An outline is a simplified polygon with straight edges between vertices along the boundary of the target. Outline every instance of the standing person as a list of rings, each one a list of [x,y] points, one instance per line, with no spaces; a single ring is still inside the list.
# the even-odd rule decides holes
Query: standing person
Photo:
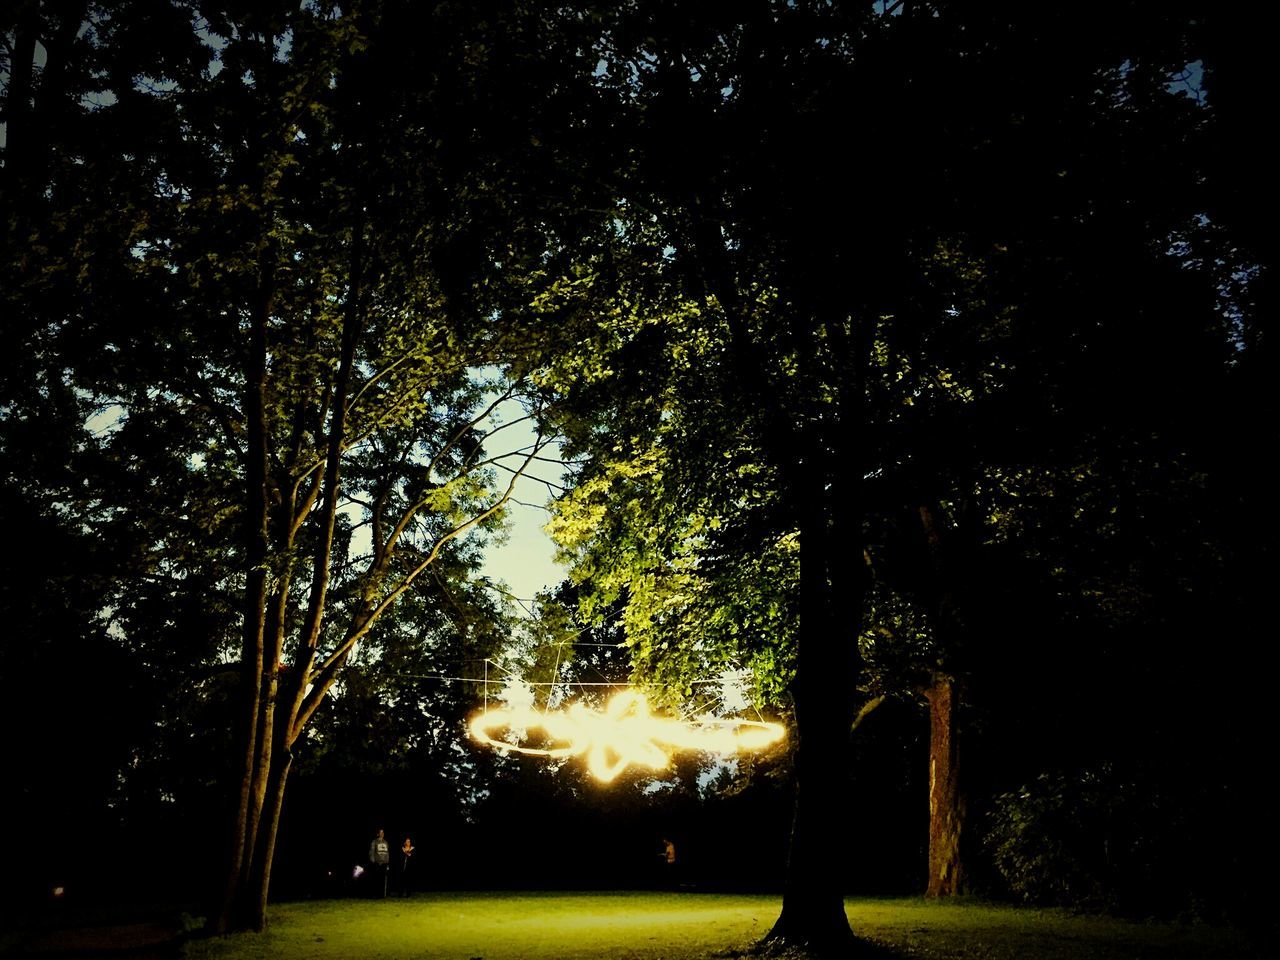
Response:
[[[664,885],[674,889],[677,885],[677,864],[675,843],[667,837],[662,837],[663,851],[658,855],[662,863],[662,871],[664,879]]]
[[[412,844],[410,836],[406,836],[401,848],[400,874],[398,886],[401,897],[408,897],[411,891],[410,881],[413,858],[416,849]]]
[[[376,896],[378,886],[381,888],[381,896],[385,898],[387,894],[388,876],[390,860],[390,848],[383,829],[379,828],[376,835],[369,848],[369,860],[371,864],[375,886],[374,891]]]

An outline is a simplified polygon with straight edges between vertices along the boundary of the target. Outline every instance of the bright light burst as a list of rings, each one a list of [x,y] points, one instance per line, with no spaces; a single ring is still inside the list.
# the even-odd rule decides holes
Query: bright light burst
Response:
[[[603,782],[610,782],[631,764],[657,770],[669,766],[669,751],[689,749],[725,755],[744,750],[760,750],[783,739],[785,729],[778,723],[738,719],[706,718],[688,722],[657,716],[650,712],[645,696],[629,689],[613,696],[602,712],[577,701],[564,710],[542,712],[530,707],[498,708],[486,710],[472,719],[469,730],[474,738],[499,750],[552,758],[585,757],[589,772]],[[531,731],[542,731],[549,746],[526,746]],[[505,729],[507,740],[493,736]]]

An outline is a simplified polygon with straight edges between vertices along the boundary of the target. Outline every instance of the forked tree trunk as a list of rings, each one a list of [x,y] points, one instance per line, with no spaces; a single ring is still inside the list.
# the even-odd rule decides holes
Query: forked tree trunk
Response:
[[[246,925],[252,929],[260,931],[266,928],[267,909],[271,874],[286,785],[292,759],[291,750],[280,748],[272,771],[265,804],[260,819],[257,852],[253,865],[253,873],[247,889],[252,890],[252,899],[246,906]]]
[[[961,893],[964,881],[961,853],[961,841],[964,822],[964,797],[960,788],[958,746],[956,731],[957,693],[955,679],[942,673],[936,673],[926,695],[929,707],[930,726],[929,827],[928,879],[926,896],[931,898],[951,896]]]
[[[292,755],[291,748],[310,715],[302,716],[305,693],[314,679],[321,697],[331,682],[313,676],[314,657],[325,609],[340,481],[340,458],[346,426],[347,400],[360,324],[361,278],[363,266],[363,219],[359,216],[352,230],[350,284],[343,324],[342,348],[333,397],[319,526],[316,537],[308,609],[291,672],[282,680],[280,669],[284,652],[289,590],[294,565],[289,562],[268,593],[267,562],[271,544],[268,439],[265,405],[267,343],[266,328],[273,302],[274,276],[264,265],[259,312],[255,315],[246,365],[246,413],[250,452],[246,478],[250,523],[246,549],[250,563],[245,596],[244,662],[257,678],[247,702],[248,727],[230,869],[217,925],[220,934],[235,929],[264,930],[273,858]],[[277,553],[287,555],[294,547],[294,534],[310,508],[310,498],[300,507],[304,517],[294,516],[295,503],[292,493],[283,502],[277,525]]]

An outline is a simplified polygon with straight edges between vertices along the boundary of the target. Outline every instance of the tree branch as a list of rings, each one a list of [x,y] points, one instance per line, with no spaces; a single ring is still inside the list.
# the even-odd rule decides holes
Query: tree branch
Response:
[[[345,638],[316,671],[312,675],[311,690],[305,697],[291,733],[296,738],[319,706],[356,643],[365,636],[385,610],[410,588],[419,575],[429,568],[446,544],[496,513],[510,500],[516,483],[537,452],[551,441],[547,440],[535,445],[533,454],[526,455],[521,469],[513,472],[511,480],[498,500],[489,507],[441,536],[424,559],[415,567],[379,602],[352,624]]]
[[[884,702],[886,696],[881,694],[865,702],[859,710],[851,725],[850,732],[856,731],[863,721],[878,707]]]

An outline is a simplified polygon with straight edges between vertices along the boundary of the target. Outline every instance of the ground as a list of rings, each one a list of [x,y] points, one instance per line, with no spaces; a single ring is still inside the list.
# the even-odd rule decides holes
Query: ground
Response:
[[[704,960],[736,957],[752,949],[779,913],[777,896],[683,893],[486,893],[420,895],[406,900],[340,900],[285,904],[273,908],[268,933],[189,942],[185,955],[192,960],[287,960],[361,957],[365,960],[512,960],[610,958],[620,960]],[[858,899],[847,902],[853,930],[879,946],[884,957],[929,960],[1188,960],[1211,957],[1233,960],[1264,956],[1240,933],[1213,927],[1132,922],[975,903],[932,903],[917,899]]]

